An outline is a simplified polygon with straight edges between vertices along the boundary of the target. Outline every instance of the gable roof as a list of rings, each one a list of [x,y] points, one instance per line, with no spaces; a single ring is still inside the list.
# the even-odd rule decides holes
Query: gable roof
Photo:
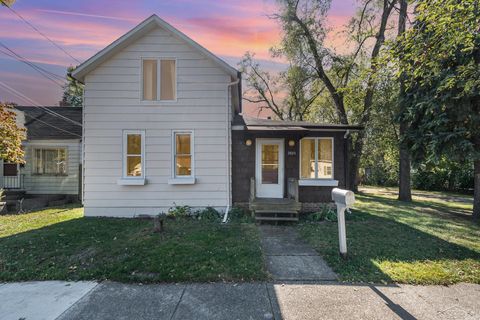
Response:
[[[61,139],[81,139],[82,135],[82,127],[62,118],[61,116],[77,122],[82,123],[82,107],[45,107],[45,109],[50,110],[60,115],[60,117],[52,114],[38,107],[32,106],[16,106],[15,109],[23,112],[25,116],[25,126],[27,130],[27,140],[34,140]]]
[[[154,14],[148,18],[90,58],[81,64],[72,72],[72,76],[79,81],[84,82],[84,78],[87,74],[116,53],[135,41],[156,27],[162,28],[172,33],[172,34],[186,42],[202,54],[214,62],[235,80],[238,78],[239,71],[234,68],[180,31],[156,15]]]
[[[232,125],[235,126],[244,126],[248,130],[299,130],[297,131],[316,130],[320,129],[327,130],[340,130],[344,131],[349,130],[354,131],[363,130],[363,126],[355,125],[331,124],[300,121],[279,120],[265,119],[255,118],[241,115],[237,114],[234,118]]]

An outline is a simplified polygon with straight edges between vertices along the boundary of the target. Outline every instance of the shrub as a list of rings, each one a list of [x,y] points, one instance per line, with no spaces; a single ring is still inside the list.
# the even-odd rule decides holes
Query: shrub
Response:
[[[170,208],[169,209],[167,213],[167,217],[182,218],[192,217],[192,212],[191,207],[187,206],[188,205],[182,206],[177,206],[174,202],[174,206]]]
[[[241,222],[245,223],[246,222],[250,222],[254,221],[249,210],[239,207],[233,207],[229,212],[228,217],[229,221],[236,222]]]
[[[208,221],[213,222],[219,222],[221,219],[222,215],[215,208],[211,207],[207,207],[204,209],[196,212],[195,215],[198,220]]]
[[[337,212],[331,206],[327,204],[323,204],[319,211],[309,214],[306,218],[307,220],[316,222],[321,221],[337,221]]]

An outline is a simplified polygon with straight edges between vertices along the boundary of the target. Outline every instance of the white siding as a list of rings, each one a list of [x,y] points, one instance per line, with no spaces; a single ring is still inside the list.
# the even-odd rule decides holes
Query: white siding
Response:
[[[81,163],[81,144],[79,140],[32,140],[24,142],[25,150],[25,158],[26,164],[21,170],[21,174],[24,174],[24,186],[27,193],[36,194],[70,194],[75,195],[79,194],[79,166]],[[68,168],[66,176],[35,175],[33,172],[33,150],[36,148],[61,148],[67,148],[67,164]]]
[[[228,187],[227,136],[229,122],[227,118],[228,103],[227,84],[232,80],[220,67],[188,45],[160,28],[156,28],[103,63],[85,77],[84,136],[84,203],[86,216],[121,216],[130,217],[142,214],[156,214],[166,211],[175,204],[202,208],[210,205],[223,210],[228,204]],[[141,102],[141,57],[177,58],[177,102]],[[118,185],[116,181],[122,177],[122,131],[129,129],[145,130],[145,170],[146,184],[139,186]],[[194,130],[195,173],[196,183],[192,185],[169,185],[168,180],[172,178],[172,130]]]

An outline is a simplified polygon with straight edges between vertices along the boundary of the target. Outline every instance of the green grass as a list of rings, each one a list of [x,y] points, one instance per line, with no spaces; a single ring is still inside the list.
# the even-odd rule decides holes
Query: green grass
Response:
[[[472,209],[471,197],[440,193],[415,192],[413,203],[397,202],[395,193],[383,192],[373,188],[366,188],[362,194],[356,195],[355,209],[347,217],[348,260],[344,260],[338,256],[338,237],[337,224],[328,222],[318,223],[304,223],[299,228],[301,233],[324,257],[327,262],[340,276],[341,280],[354,282],[432,284],[450,284],[460,282],[480,283],[480,226],[472,223],[469,215]]]
[[[134,219],[95,218],[83,218],[83,208],[70,207],[44,210],[21,215],[0,216],[0,281],[51,280],[111,280],[127,282],[239,281],[264,280],[267,276],[264,267],[257,229],[253,224],[233,224],[224,225],[184,219],[166,220],[164,233],[152,233],[153,221]]]

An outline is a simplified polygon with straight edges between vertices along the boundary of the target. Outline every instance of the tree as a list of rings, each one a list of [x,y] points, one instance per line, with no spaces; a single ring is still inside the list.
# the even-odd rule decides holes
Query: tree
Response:
[[[12,106],[8,104],[0,103],[0,159],[1,159],[7,162],[16,163],[23,163],[24,152],[22,148],[22,142],[25,138],[25,130],[17,125],[16,120],[16,114],[13,110]]]
[[[326,24],[326,19],[331,0],[278,0],[280,8],[279,13],[274,16],[279,22],[283,30],[281,50],[288,59],[303,68],[311,75],[315,75],[318,80],[322,82],[332,100],[336,112],[337,122],[348,125],[354,120],[357,124],[364,125],[369,123],[376,82],[376,74],[380,66],[377,60],[384,42],[389,19],[397,0],[383,0],[379,7],[376,1],[364,0],[360,12],[351,20],[351,38],[357,47],[352,54],[344,56],[336,55],[323,44],[328,31]],[[357,189],[357,176],[364,143],[365,131],[360,131],[354,140],[349,140],[349,157],[350,175],[347,181],[347,186],[353,190]],[[363,95],[360,105],[349,109],[348,98],[344,93],[350,86],[361,87]],[[368,45],[370,39],[373,39],[373,45]]]
[[[398,199],[401,201],[412,201],[411,190],[411,175],[410,152],[407,145],[403,141],[403,137],[406,133],[408,124],[403,117],[400,117],[399,130],[400,141],[399,142],[399,190]],[[408,4],[406,0],[399,0],[400,6],[398,22],[398,37],[401,38],[406,30],[406,25]],[[399,77],[399,88],[398,109],[400,115],[406,112],[404,102],[406,93],[405,84],[405,76],[402,72]]]
[[[5,6],[10,7],[15,3],[15,0],[0,0],[0,3]]]
[[[67,83],[64,87],[64,91],[61,103],[61,105],[66,106],[72,106],[79,107],[83,106],[83,91],[84,85],[71,76],[71,74],[76,68],[71,66],[67,70]]]
[[[239,64],[247,86],[243,96],[246,101],[259,105],[259,111],[266,109],[271,110],[280,120],[304,120],[315,100],[322,91],[305,71],[302,67],[294,65],[290,65],[287,70],[276,75],[270,73],[261,69],[259,63],[254,60],[254,54],[247,52]]]
[[[396,46],[394,51],[400,73],[404,74],[406,87],[405,108],[402,118],[409,125],[403,141],[409,146],[413,161],[417,163],[421,161],[436,162],[443,156],[460,161],[467,159],[474,160],[474,201],[473,216],[475,220],[480,221],[480,17],[480,0],[420,0],[415,7],[416,19],[412,28],[406,32],[404,37]]]

